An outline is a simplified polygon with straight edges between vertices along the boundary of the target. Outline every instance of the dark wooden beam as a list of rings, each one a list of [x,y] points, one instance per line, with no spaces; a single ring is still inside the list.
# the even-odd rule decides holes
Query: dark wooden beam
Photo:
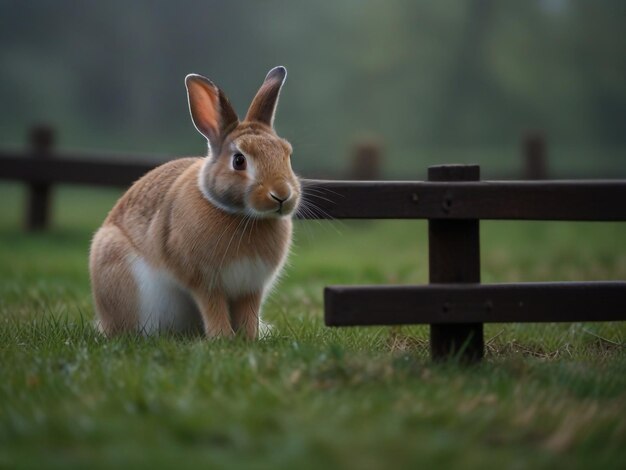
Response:
[[[50,212],[52,204],[52,184],[48,182],[30,181],[28,185],[26,217],[25,222],[26,230],[31,232],[42,231],[48,228],[50,221]],[[32,128],[29,133],[29,140],[31,156],[34,166],[47,163],[55,143],[55,134],[53,129],[44,125],[39,125]]]
[[[303,180],[305,197],[314,205],[313,214],[302,218],[335,219],[478,219],[535,220],[626,221],[626,180],[564,181],[499,181],[459,182],[347,181]],[[144,160],[136,156],[71,154],[55,155],[37,161],[28,154],[16,152],[0,152],[0,179],[23,181],[27,183],[73,184],[116,186],[127,186],[156,166],[166,161]]]
[[[392,219],[477,219],[532,220],[611,221],[625,221],[626,215],[626,180],[529,181],[432,182],[354,182],[309,180],[305,182],[304,194],[307,198],[307,188],[312,189],[310,199],[318,208],[318,218],[354,219],[365,218]],[[324,199],[315,196],[322,194]]]
[[[445,219],[433,219],[428,221],[429,271],[429,280],[430,284],[451,283],[480,283],[480,236],[478,219],[449,220]],[[430,341],[431,357],[436,361],[459,355],[464,361],[473,362],[480,361],[484,354],[483,324],[466,322],[452,325],[446,324],[430,324]],[[428,173],[429,181],[474,181],[480,179],[480,169],[478,165],[446,165],[430,167]]]
[[[69,184],[115,186],[123,187],[128,186],[149,171],[164,162],[142,161],[132,157],[126,158],[119,156],[108,158],[106,156],[82,158],[80,154],[70,157],[50,156],[44,160],[34,157],[28,158],[13,154],[9,154],[0,152],[0,179],[17,180],[28,182],[54,184]]]
[[[523,323],[616,321],[626,321],[626,281],[595,281],[591,282],[562,282],[495,284],[438,284],[418,286],[331,286],[325,288],[325,321],[328,326],[396,325],[401,324],[453,324],[469,322],[500,323],[518,322]]]

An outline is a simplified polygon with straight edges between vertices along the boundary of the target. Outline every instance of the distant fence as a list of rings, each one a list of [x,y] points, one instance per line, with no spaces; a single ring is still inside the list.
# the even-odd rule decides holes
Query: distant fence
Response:
[[[21,181],[28,185],[27,205],[25,215],[25,228],[30,231],[46,230],[50,222],[50,210],[53,198],[51,189],[54,185],[67,184],[127,187],[143,175],[163,162],[151,157],[140,158],[136,155],[103,155],[91,153],[59,153],[55,148],[56,131],[50,126],[35,126],[29,131],[28,148],[23,151],[12,151],[0,150],[0,179]],[[380,180],[383,164],[383,152],[381,144],[375,138],[359,139],[354,143],[350,159],[349,172],[346,176],[351,180]],[[541,133],[533,132],[525,135],[522,141],[522,178],[526,180],[539,180],[546,179],[548,174],[545,140]]]
[[[429,168],[429,181],[386,182],[380,181],[336,181],[308,180],[306,187],[324,190],[328,196],[316,202],[320,211],[305,218],[368,219],[427,219],[429,234],[429,286],[333,286],[325,288],[325,319],[328,326],[430,324],[431,356],[435,359],[457,356],[466,361],[479,361],[484,355],[483,323],[521,322],[626,321],[626,281],[489,284],[480,284],[480,219],[523,220],[626,221],[626,181],[480,181],[480,168],[475,165],[443,165]],[[31,230],[47,227],[50,186],[65,183],[113,186],[127,186],[154,167],[156,163],[111,162],[101,158],[77,159],[52,154],[53,134],[49,129],[41,128],[32,132],[32,148],[28,155],[0,152],[0,179],[18,180],[30,185],[27,225]],[[545,167],[544,145],[541,139],[528,142],[530,160],[527,171],[540,178]]]

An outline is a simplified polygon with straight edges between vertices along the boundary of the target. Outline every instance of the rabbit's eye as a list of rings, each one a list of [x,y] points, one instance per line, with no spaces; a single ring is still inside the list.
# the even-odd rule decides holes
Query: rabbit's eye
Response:
[[[236,170],[245,170],[246,168],[246,159],[244,155],[240,153],[236,153],[233,157],[233,168]]]

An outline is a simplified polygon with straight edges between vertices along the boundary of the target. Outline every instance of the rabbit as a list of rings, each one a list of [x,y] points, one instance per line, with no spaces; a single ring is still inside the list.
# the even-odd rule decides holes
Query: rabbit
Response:
[[[140,178],[117,202],[93,238],[90,251],[89,268],[98,328],[107,336],[130,332],[151,335],[164,332],[205,334],[207,338],[230,337],[239,334],[250,339],[258,338],[261,304],[285,263],[291,245],[292,219],[300,201],[301,185],[291,166],[292,146],[276,134],[273,124],[280,92],[286,78],[286,68],[279,66],[270,70],[241,123],[224,92],[202,75],[190,74],[185,79],[190,113],[195,129],[208,140],[207,157],[183,158],[165,163]]]

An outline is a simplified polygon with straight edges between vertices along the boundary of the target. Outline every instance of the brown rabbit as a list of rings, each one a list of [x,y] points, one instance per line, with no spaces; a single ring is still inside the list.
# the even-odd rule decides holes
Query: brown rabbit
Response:
[[[90,273],[99,329],[108,335],[129,331],[152,334],[163,331],[182,332],[204,331],[208,337],[231,336],[240,331],[248,338],[258,337],[260,305],[284,264],[291,243],[292,225],[291,217],[300,202],[301,186],[290,165],[291,145],[274,132],[273,123],[278,98],[286,76],[285,67],[276,67],[270,71],[252,103],[244,120],[240,122],[224,93],[207,78],[193,74],[186,77],[190,113],[195,127],[208,140],[208,156],[204,158],[185,158],[169,162],[151,171],[140,179],[121,197],[93,238],[90,255]]]

